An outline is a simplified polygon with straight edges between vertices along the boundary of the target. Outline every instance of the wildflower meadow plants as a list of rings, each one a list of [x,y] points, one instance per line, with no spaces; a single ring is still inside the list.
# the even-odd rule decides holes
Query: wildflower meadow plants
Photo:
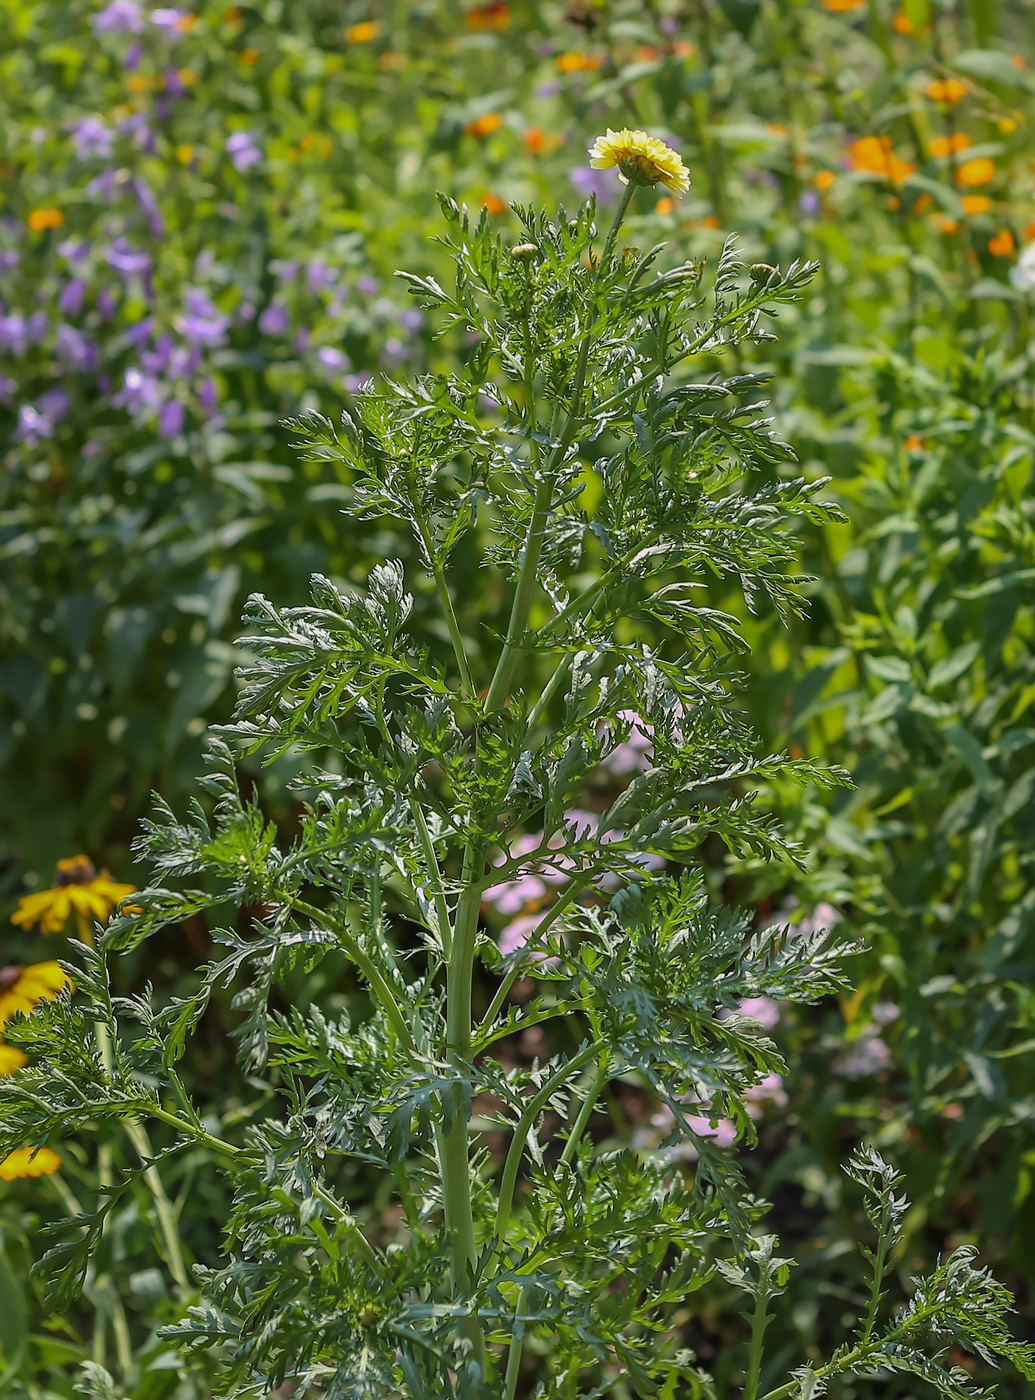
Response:
[[[249,599],[243,682],[234,722],[213,734],[207,791],[182,818],[161,801],[138,846],[157,874],[68,968],[77,989],[43,1001],[6,1031],[31,1062],[1,1083],[0,1147],[7,1154],[148,1122],[155,1152],[103,1188],[39,1265],[56,1308],[74,1300],[119,1195],[144,1182],[167,1224],[158,1176],[184,1150],[226,1176],[234,1196],[218,1264],[195,1268],[167,1337],[218,1369],[217,1393],[244,1396],[282,1386],[324,1397],[704,1396],[726,1393],[698,1364],[686,1336],[708,1326],[703,1290],[733,1285],[751,1299],[737,1391],[749,1400],[818,1396],[835,1377],[921,1376],[947,1397],[972,1394],[959,1354],[1013,1363],[1035,1379],[1035,1353],[1010,1339],[1007,1291],[957,1248],[892,1311],[884,1291],[905,1208],[895,1171],[866,1146],[843,1164],[867,1199],[870,1290],[858,1299],[854,1328],[833,1355],[772,1362],[763,1343],[791,1267],[742,1177],[731,1139],[753,1142],[753,1102],[784,1066],[763,1024],[776,1002],[808,1002],[844,985],[844,947],[829,930],[768,926],[711,896],[703,851],[798,866],[805,858],[756,791],[777,778],[821,789],[848,781],[842,770],[779,754],[761,757],[737,707],[738,620],[708,605],[708,580],[735,582],[748,606],[790,616],[802,605],[792,525],[836,517],[818,498],[825,481],[773,480],[768,468],[791,457],[763,412],[761,374],[714,372],[722,356],[772,338],[772,317],[804,293],[813,265],[742,267],[730,242],[713,270],[622,245],[621,225],[638,186],[686,177],[676,153],[635,131],[601,137],[593,154],[628,181],[603,239],[591,204],[556,220],[525,208],[517,243],[443,198],[455,279],[404,276],[442,333],[458,327],[471,339],[462,369],[361,390],[336,423],[315,413],[293,424],[306,455],[337,464],[349,483],[348,513],[397,542],[360,587],[315,575],[309,605]],[[165,928],[243,910],[185,998],[112,997],[107,962]],[[185,1046],[215,989],[233,984],[240,1018],[235,1034],[257,1105],[220,1123],[180,1073]],[[369,1000],[361,1016],[269,1005],[286,977],[342,954]],[[237,778],[236,755],[294,756],[298,827],[279,832]],[[670,1129],[660,1150],[638,1149],[613,1086],[631,1082],[667,1112]],[[418,596],[436,601],[442,657],[407,627]],[[548,1054],[520,1064],[506,1048],[531,1027],[550,1027]],[[482,595],[455,587],[457,560],[473,558],[496,582]],[[103,1341],[83,1383],[97,1395],[114,1394]],[[492,908],[528,921],[501,952]],[[356,1163],[381,1179],[375,1206],[352,1188]],[[155,1230],[167,1267],[181,1248]]]

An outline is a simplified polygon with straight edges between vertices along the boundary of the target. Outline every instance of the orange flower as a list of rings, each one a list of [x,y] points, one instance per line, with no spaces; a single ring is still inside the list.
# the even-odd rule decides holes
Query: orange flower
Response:
[[[1010,256],[1015,252],[1016,244],[1012,231],[1008,229],[1002,229],[989,239],[987,245],[989,252],[996,256]]]
[[[194,85],[198,80],[198,76],[196,72],[187,68],[183,68],[177,71],[177,78],[184,87],[188,87]]]
[[[677,57],[684,59],[691,57],[696,53],[696,48],[693,43],[685,40],[677,40],[672,45],[672,53]]]
[[[649,63],[658,60],[661,56],[661,51],[656,47],[652,45],[643,45],[636,49],[634,56],[637,61]]]
[[[190,164],[194,157],[195,153],[195,149],[192,145],[186,144],[179,144],[175,150],[175,155],[178,162],[184,165]]]
[[[959,220],[948,217],[941,217],[938,222],[937,227],[939,232],[944,235],[951,235],[957,233],[961,226]]]
[[[902,183],[915,169],[914,165],[900,159],[893,153],[889,137],[862,137],[851,145],[849,155],[855,169],[860,172],[878,175],[896,184]]]
[[[502,123],[502,119],[499,114],[492,112],[482,116],[465,125],[463,129],[466,134],[481,137],[487,136],[498,130]]]
[[[245,66],[256,66],[260,61],[261,56],[259,51],[252,47],[247,47],[241,51],[239,58],[240,63]]]
[[[189,32],[197,25],[197,15],[190,13],[185,13],[177,18],[175,27],[181,32]]]
[[[945,80],[933,80],[927,84],[925,91],[928,98],[933,101],[953,105],[959,102],[969,91],[968,84],[956,78],[950,78]]]
[[[30,212],[27,222],[30,230],[35,232],[60,228],[64,222],[64,215],[60,210],[51,208],[40,208]]]
[[[1030,242],[1035,241],[1035,221],[1027,223],[1024,232],[1024,236],[1025,242]]]
[[[577,52],[561,54],[556,60],[557,66],[562,73],[569,73],[583,71],[595,71],[603,65],[601,56]]]
[[[969,188],[973,188],[986,184],[994,178],[996,172],[993,161],[986,157],[981,157],[964,161],[957,169],[956,176],[959,184]]]
[[[979,215],[988,211],[992,205],[992,200],[986,195],[966,195],[962,197],[961,202],[964,212],[970,215]]]
[[[675,207],[675,201],[666,196],[659,199],[655,207],[655,213],[659,215],[667,215],[672,213]]]
[[[904,444],[905,449],[910,452],[918,452],[926,450],[927,444],[923,438],[915,434],[911,434],[906,437]]]
[[[131,74],[127,80],[127,90],[133,94],[140,94],[146,92],[155,86],[154,80],[150,75],[144,74]]]
[[[914,27],[910,18],[902,11],[898,11],[892,19],[891,23],[893,28],[897,33],[908,36],[914,32]]]
[[[507,203],[493,193],[486,193],[481,196],[480,205],[491,215],[497,215],[505,213],[509,207]]]
[[[345,27],[344,36],[347,42],[358,44],[369,43],[377,37],[380,31],[380,25],[373,21],[364,21]]]
[[[926,212],[933,202],[930,193],[924,192],[918,197],[913,206],[911,211],[914,216],[919,216]]]
[[[36,1150],[29,1148],[20,1148],[0,1159],[0,1179],[7,1181],[28,1177],[37,1177],[57,1171],[62,1163],[60,1157],[49,1148],[43,1147]]]
[[[823,7],[830,12],[835,13],[846,13],[860,7],[866,0],[822,0]]]
[[[511,20],[511,7],[507,0],[494,0],[494,2],[478,5],[466,11],[464,17],[466,27],[476,32],[503,31],[509,27]]]
[[[1024,70],[1027,66],[1027,61],[1025,57],[1018,53],[1016,53],[1010,56],[1010,61],[1014,67],[1020,70]]]
[[[768,133],[779,138],[786,138],[789,134],[789,129],[787,125],[780,123],[768,123],[766,129]]]
[[[561,138],[557,133],[547,132],[542,128],[537,126],[531,126],[523,133],[523,141],[525,148],[529,155],[538,156],[549,153],[557,148],[561,143]]]
[[[700,223],[700,228],[711,229],[717,229],[721,226],[719,219],[716,215],[712,214],[701,218]]]
[[[821,170],[815,176],[813,182],[816,187],[821,190],[826,190],[832,187],[836,181],[836,176],[834,172],[830,170]]]
[[[951,136],[941,136],[933,138],[928,144],[928,150],[930,155],[935,158],[944,158],[953,153],[959,152],[971,146],[971,138],[964,133],[955,133]]]

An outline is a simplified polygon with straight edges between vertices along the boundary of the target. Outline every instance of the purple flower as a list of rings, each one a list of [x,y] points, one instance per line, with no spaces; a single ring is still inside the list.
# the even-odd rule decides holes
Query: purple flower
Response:
[[[780,1010],[778,1004],[771,997],[761,996],[742,999],[735,1010],[737,1015],[747,1017],[755,1021],[764,1028],[771,1029],[779,1023],[780,1017]]]
[[[149,272],[152,264],[151,256],[145,251],[132,245],[124,236],[119,236],[107,252],[106,259],[109,265],[123,276],[128,278],[134,275],[143,275]]]
[[[311,339],[309,331],[303,327],[298,332],[294,341],[294,348],[299,355],[303,355],[308,351]]]
[[[360,392],[373,381],[373,375],[368,371],[360,371],[345,375],[344,382],[345,387],[350,393],[355,394]]]
[[[82,308],[85,300],[86,284],[82,278],[75,277],[65,284],[58,297],[57,307],[63,315],[74,317],[78,315]]]
[[[335,285],[338,279],[338,272],[321,260],[315,259],[307,263],[305,271],[307,288],[315,295],[331,288]]]
[[[138,34],[142,32],[144,27],[144,19],[137,0],[110,0],[110,3],[92,17],[92,25],[96,33],[128,34],[133,33]]]
[[[143,47],[139,41],[134,41],[127,51],[124,60],[124,67],[129,71],[135,70],[139,64],[143,53]]]
[[[218,395],[215,383],[210,377],[206,377],[197,385],[197,397],[202,408],[207,412],[214,410],[218,401]]]
[[[16,270],[20,261],[20,255],[17,249],[0,249],[0,274]]]
[[[114,396],[113,402],[116,407],[125,408],[133,416],[152,413],[157,409],[161,399],[161,390],[158,379],[132,367],[125,372],[122,389]]]
[[[100,358],[98,348],[77,329],[62,322],[57,328],[55,349],[59,360],[64,368],[71,371],[92,371],[98,367]]]
[[[148,154],[155,154],[157,149],[154,134],[151,129],[147,113],[142,111],[130,114],[119,122],[119,132],[136,141],[137,145]]]
[[[382,347],[379,357],[382,365],[387,369],[393,369],[404,363],[408,356],[408,348],[399,337],[393,336],[386,339]]]
[[[377,295],[381,288],[380,280],[368,274],[363,274],[357,278],[355,284],[358,291],[365,296],[373,296]]]
[[[344,371],[349,365],[348,357],[341,350],[331,346],[323,346],[317,350],[316,357],[323,367],[332,372]]]
[[[153,324],[153,318],[146,317],[126,330],[125,335],[128,343],[139,349],[151,335]]]
[[[167,439],[179,435],[182,431],[185,423],[186,413],[184,406],[179,400],[171,399],[164,403],[159,413],[158,422],[158,431],[160,436]]]
[[[164,220],[161,215],[158,204],[153,192],[147,182],[139,176],[133,176],[132,185],[139,203],[148,220],[150,231],[155,238],[161,238],[165,230]]]
[[[70,400],[64,388],[56,387],[42,394],[35,404],[26,404],[21,406],[14,436],[16,441],[24,442],[31,447],[43,439],[52,437],[56,426],[69,412]]]
[[[66,239],[59,244],[57,250],[61,257],[67,262],[74,265],[83,260],[88,256],[90,249],[90,243],[86,240]]]
[[[224,344],[230,317],[219,312],[211,300],[195,289],[188,289],[186,294],[187,312],[177,320],[177,328],[190,344],[214,347]]]
[[[586,201],[595,195],[599,206],[604,207],[616,204],[619,197],[619,185],[612,172],[585,167],[576,167],[569,171],[571,183],[580,200]]]
[[[105,287],[101,287],[98,292],[97,297],[97,305],[103,319],[110,320],[116,315],[116,303],[110,291]]]
[[[243,173],[263,159],[262,153],[257,144],[253,133],[246,131],[232,133],[226,140],[225,151],[237,171]]]
[[[815,213],[820,204],[820,198],[816,191],[812,190],[807,190],[800,197],[799,204],[802,211],[809,214]]]
[[[173,8],[161,8],[153,10],[150,17],[154,25],[167,33],[174,34],[180,31],[180,24],[186,17],[186,12]]]
[[[8,404],[12,403],[14,394],[18,388],[17,381],[10,377],[0,373],[0,401]]]
[[[260,331],[264,334],[272,336],[282,336],[286,334],[290,325],[290,320],[288,310],[285,306],[275,303],[271,303],[261,313],[258,323]]]
[[[276,259],[269,262],[269,271],[281,282],[291,280],[298,274],[299,265],[295,261]]]
[[[93,158],[106,158],[110,156],[115,135],[110,128],[96,118],[88,117],[72,124],[70,129],[77,157],[82,160]]]

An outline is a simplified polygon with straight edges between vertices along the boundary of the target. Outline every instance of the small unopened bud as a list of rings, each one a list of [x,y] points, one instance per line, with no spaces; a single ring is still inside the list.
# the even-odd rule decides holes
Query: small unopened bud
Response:
[[[374,1323],[377,1319],[377,1311],[372,1305],[367,1304],[360,1309],[358,1315],[359,1322],[363,1325],[368,1326]]]
[[[752,265],[749,269],[749,273],[752,280],[756,285],[764,285],[774,278],[778,282],[782,280],[777,268],[769,264],[759,262]]]
[[[510,253],[511,257],[516,261],[521,262],[529,262],[536,258],[539,252],[538,246],[533,243],[522,243],[511,248]]]

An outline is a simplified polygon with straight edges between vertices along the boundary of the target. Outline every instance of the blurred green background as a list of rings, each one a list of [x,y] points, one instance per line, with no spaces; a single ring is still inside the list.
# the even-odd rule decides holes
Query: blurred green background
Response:
[[[311,571],[359,580],[394,544],[340,513],[346,491],[332,464],[298,460],[280,420],[313,407],[333,415],[370,374],[412,375],[465,354],[462,336],[439,341],[392,271],[442,274],[437,189],[486,208],[505,238],[516,229],[510,203],[614,202],[614,176],[588,168],[587,145],[607,126],[643,126],[674,144],[692,169],[692,192],[682,203],[642,190],[625,231],[629,241],[711,261],[733,231],[748,262],[818,258],[823,267],[808,299],[773,326],[781,338],[749,366],[774,370],[773,409],[807,476],[827,475],[850,523],[800,532],[812,611],[790,630],[765,614],[750,620],[745,704],[764,741],[849,767],[858,786],[851,794],[772,793],[770,798],[813,852],[812,876],[748,869],[726,873],[724,889],[770,917],[839,917],[866,948],[853,962],[855,993],[807,1015],[782,1011],[774,1032],[791,1061],[786,1105],[769,1104],[746,1168],[778,1210],[773,1226],[802,1261],[787,1344],[813,1346],[853,1288],[840,1167],[856,1140],[871,1138],[904,1169],[914,1202],[901,1267],[920,1267],[949,1245],[974,1240],[1031,1318],[1035,1270],[1035,820],[1031,296],[1035,288],[1034,5],[1028,0],[725,0],[545,3],[265,3],[160,9],[132,0],[3,0],[0,9],[0,805],[3,908],[52,883],[56,860],[83,852],[119,880],[138,880],[128,848],[154,788],[179,807],[200,768],[205,726],[230,714],[240,606],[258,588],[282,604],[304,601]],[[90,1352],[88,1315],[45,1320],[26,1272],[44,1220],[69,1204],[43,1179],[0,1184],[0,1215],[8,1256],[0,1288],[33,1340],[7,1346],[26,1395],[69,1394],[71,1363]],[[139,1395],[198,1394],[151,1335],[166,1308],[132,1210],[112,1237],[111,1274],[127,1280],[130,1323],[147,1336]],[[183,987],[209,942],[200,923],[120,968],[126,989]],[[203,1022],[193,1072],[244,1105],[256,1094],[233,1070],[230,999]],[[213,1257],[222,1202],[209,1199],[202,1163],[177,1164],[183,1230],[197,1258]],[[60,942],[8,927],[7,964],[60,956]],[[340,1004],[348,988],[323,969],[284,997]],[[693,1342],[706,1360],[736,1317],[696,1319]],[[254,776],[271,811],[291,820],[281,769]],[[459,585],[476,595],[491,584],[475,571]],[[72,1149],[68,1180],[87,1162]]]

